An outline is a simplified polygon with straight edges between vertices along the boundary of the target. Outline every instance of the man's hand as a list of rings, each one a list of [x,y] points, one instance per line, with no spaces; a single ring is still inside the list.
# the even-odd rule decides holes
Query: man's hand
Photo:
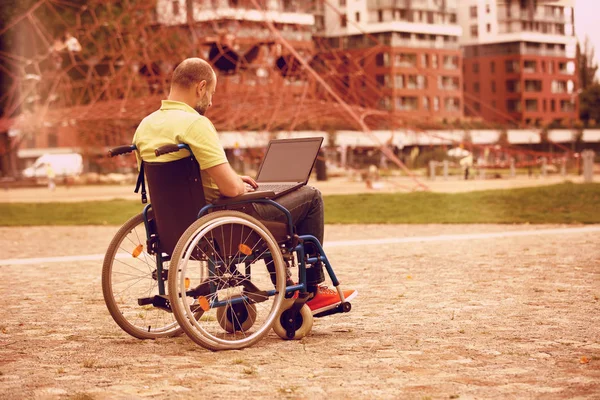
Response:
[[[245,186],[245,192],[252,192],[259,186],[256,182],[252,177],[248,176],[240,176],[241,180],[244,182]]]

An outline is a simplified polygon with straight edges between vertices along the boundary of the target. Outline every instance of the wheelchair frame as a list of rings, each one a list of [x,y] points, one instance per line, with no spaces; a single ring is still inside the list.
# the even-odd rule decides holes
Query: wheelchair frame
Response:
[[[245,204],[258,203],[268,204],[278,209],[285,215],[287,232],[286,243],[280,243],[276,243],[283,256],[285,265],[289,265],[295,254],[298,262],[298,283],[291,285],[286,284],[284,297],[289,298],[290,293],[299,292],[289,308],[281,310],[280,322],[284,325],[286,338],[281,333],[277,332],[281,337],[289,339],[300,339],[296,335],[297,327],[294,322],[301,313],[306,320],[306,312],[301,312],[308,298],[306,276],[307,264],[323,263],[328,275],[340,298],[340,304],[313,316],[320,317],[332,314],[350,312],[351,304],[346,301],[338,279],[318,239],[311,235],[296,235],[291,212],[271,198],[261,198],[239,199],[231,198],[221,203],[208,204],[201,208],[196,218],[196,222],[213,210],[218,211],[230,206],[237,206]],[[164,263],[171,260],[173,252],[164,257],[163,252],[158,244],[160,240],[159,234],[152,225],[150,215],[152,204],[147,204],[142,211],[148,254],[156,256],[156,270],[151,277],[157,281],[158,295],[138,298],[138,306],[153,306],[172,313],[172,302],[178,300],[172,298],[172,293],[167,294],[165,282],[168,278],[168,269],[164,268]],[[244,304],[252,301],[249,295],[244,294],[236,298],[225,301],[214,299],[209,303],[209,308],[230,307],[239,304]],[[248,261],[253,262],[257,259],[265,259],[273,255],[269,251],[256,258],[238,256],[238,260],[232,261],[234,265],[245,263],[246,267],[246,277],[250,274]],[[191,152],[189,147],[185,144],[163,146],[155,151],[157,156],[185,149]],[[137,150],[135,145],[117,147],[109,151],[110,157],[125,154]],[[208,274],[216,274],[216,269],[222,261],[208,259]],[[305,246],[308,242],[316,248],[316,256],[310,258],[305,252]],[[142,170],[135,192],[142,186],[142,201],[144,202],[145,192],[144,179]],[[199,295],[199,288],[195,288],[189,291],[185,288],[185,298]],[[262,293],[269,297],[277,294],[277,290],[273,289]],[[220,349],[225,347],[211,345],[211,343],[198,343],[213,349]],[[218,289],[213,282],[209,282],[209,289],[212,294]],[[309,325],[312,327],[312,317]],[[286,249],[286,244],[291,245]]]

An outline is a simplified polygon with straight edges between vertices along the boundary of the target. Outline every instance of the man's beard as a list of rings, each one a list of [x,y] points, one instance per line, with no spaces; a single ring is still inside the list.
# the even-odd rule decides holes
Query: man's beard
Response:
[[[197,104],[194,108],[199,114],[204,116],[209,106],[209,102],[204,101],[202,102]]]
[[[204,116],[207,109],[207,107],[202,105],[198,105],[194,108],[199,114]]]

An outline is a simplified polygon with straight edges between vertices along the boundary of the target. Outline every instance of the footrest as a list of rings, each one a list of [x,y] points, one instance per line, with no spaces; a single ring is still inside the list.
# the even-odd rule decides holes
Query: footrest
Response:
[[[147,305],[151,305],[158,308],[162,309],[168,312],[171,312],[170,301],[167,295],[156,295],[152,297],[142,298],[138,298],[138,305],[142,306]]]
[[[313,317],[318,318],[334,314],[341,313],[345,313],[350,312],[352,307],[350,302],[344,302],[331,309],[323,311],[317,314],[314,314]]]

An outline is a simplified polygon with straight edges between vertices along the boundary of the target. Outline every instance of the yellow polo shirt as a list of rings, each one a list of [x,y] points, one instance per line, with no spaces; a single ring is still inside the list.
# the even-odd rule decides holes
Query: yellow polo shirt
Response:
[[[205,197],[207,202],[211,202],[220,196],[217,185],[205,170],[212,167],[228,162],[223,148],[219,141],[216,130],[208,118],[201,115],[187,104],[175,101],[163,100],[161,108],[143,119],[135,133],[133,141],[137,148],[136,156],[139,164],[141,159],[147,162],[165,162],[174,161],[189,156],[189,152],[185,150],[156,157],[154,152],[156,148],[168,144],[176,144],[183,143],[188,144],[200,166]]]

